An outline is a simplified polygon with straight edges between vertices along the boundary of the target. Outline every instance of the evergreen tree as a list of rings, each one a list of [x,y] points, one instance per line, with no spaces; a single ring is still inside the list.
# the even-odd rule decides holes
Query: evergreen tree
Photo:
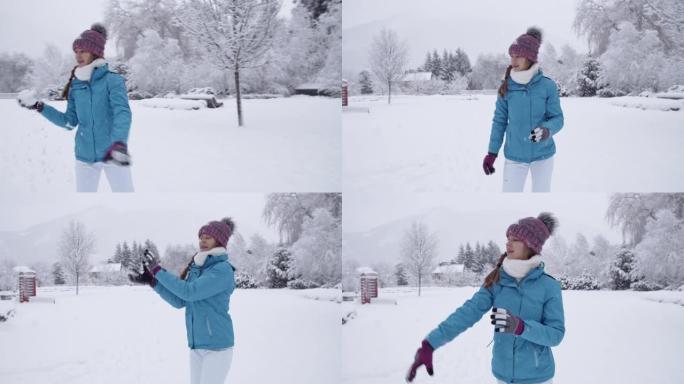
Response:
[[[283,288],[287,287],[287,283],[291,280],[289,268],[290,268],[292,257],[290,252],[285,247],[279,247],[272,256],[267,267],[267,275],[268,283],[270,288]]]
[[[432,62],[432,58],[430,52],[427,52],[426,55],[426,59],[423,65],[419,70],[426,72],[432,72],[433,65]]]
[[[132,270],[140,270],[141,266],[139,265],[133,265],[134,260],[133,258],[133,254],[131,249],[126,241],[124,241],[122,246],[121,257],[121,261],[123,269]]]
[[[372,94],[373,92],[373,86],[372,82],[371,75],[368,71],[364,70],[359,73],[359,82],[361,85],[361,94]]]
[[[432,54],[431,67],[431,71],[434,77],[437,78],[441,78],[442,74],[442,62],[440,57],[436,49],[435,49]]]
[[[159,251],[155,243],[150,240],[151,239],[146,239],[143,247],[142,248],[143,253],[145,249],[149,250],[153,257],[156,262],[159,263],[161,259]]]
[[[403,263],[399,263],[395,266],[395,270],[394,274],[396,278],[396,282],[397,286],[407,286],[409,282],[408,283],[408,278],[407,273],[405,267]]]
[[[463,245],[464,244],[460,244],[458,254],[456,260],[457,263],[460,264],[464,264],[465,262],[465,249]]]
[[[622,248],[618,253],[610,268],[611,287],[616,290],[622,290],[629,289],[632,283],[639,280],[635,278],[635,268],[636,264],[634,255],[630,249]]]
[[[470,270],[476,273],[481,273],[483,270],[485,264],[484,259],[485,255],[484,248],[478,241],[473,254],[473,258]]]
[[[54,278],[54,284],[57,285],[62,285],[66,283],[66,282],[63,269],[60,263],[56,261],[53,265],[52,274]]]
[[[473,268],[475,255],[473,249],[469,243],[469,241],[466,245],[465,249],[464,258],[463,265],[464,263],[464,269],[471,270],[472,272],[472,268]]]
[[[599,61],[589,56],[585,61],[580,71],[577,75],[577,86],[578,96],[585,97],[595,96],[600,88],[599,83],[599,78],[600,66]]]

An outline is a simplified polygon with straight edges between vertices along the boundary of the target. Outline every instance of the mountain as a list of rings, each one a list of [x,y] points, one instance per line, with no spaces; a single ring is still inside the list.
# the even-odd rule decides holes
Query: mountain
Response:
[[[146,209],[130,212],[122,212],[112,208],[97,206],[74,214],[63,216],[53,220],[32,226],[22,231],[13,232],[5,231],[0,233],[0,259],[11,259],[22,265],[40,261],[52,263],[58,259],[58,247],[60,236],[71,220],[79,220],[85,225],[86,229],[95,234],[95,254],[91,256],[91,263],[95,264],[103,261],[112,256],[117,243],[125,241],[142,243],[148,238],[154,242],[162,253],[169,244],[197,244],[197,230],[208,221],[206,214],[201,213],[168,209]],[[248,240],[256,231],[235,217],[239,232]]]
[[[437,233],[438,241],[438,255],[435,262],[451,260],[457,256],[459,245],[469,242],[474,246],[475,242],[485,243],[492,240],[504,251],[506,241],[505,232],[509,225],[521,218],[529,215],[529,212],[520,212],[512,211],[502,212],[492,211],[470,212],[457,212],[447,208],[434,208],[421,214],[409,216],[382,225],[363,232],[351,232],[343,233],[343,259],[357,260],[361,265],[370,265],[380,262],[386,262],[394,265],[400,261],[400,251],[402,236],[414,220],[419,220],[427,225],[429,231]],[[605,230],[598,227],[559,217],[559,227],[558,232],[567,242],[574,242],[576,234],[581,231],[591,243],[594,236],[600,234],[607,235]]]

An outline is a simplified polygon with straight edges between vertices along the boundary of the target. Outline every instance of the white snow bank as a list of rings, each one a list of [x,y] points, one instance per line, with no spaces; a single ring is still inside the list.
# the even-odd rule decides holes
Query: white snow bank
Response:
[[[684,309],[679,306],[659,303],[643,299],[663,293],[684,299],[683,292],[583,291],[563,291],[566,332],[562,343],[553,349],[556,366],[555,383],[617,383],[624,384],[659,383],[674,384],[684,382],[684,367],[681,363],[681,353],[684,336]],[[342,304],[346,314],[346,323],[342,328],[342,382],[346,384],[386,384],[402,382],[417,348],[429,332],[474,294],[478,288],[444,288],[426,287],[419,298],[414,288],[381,289],[380,297],[397,299],[398,305],[360,305],[349,303]],[[447,384],[478,384],[495,382],[491,369],[492,346],[487,346],[493,337],[493,330],[487,314],[480,321],[434,353],[434,377],[429,377],[421,367],[414,383]]]
[[[16,304],[16,300],[0,300],[0,323],[6,322],[10,318],[14,316],[15,312]]]
[[[668,100],[649,98],[630,96],[625,96],[612,99],[611,104],[616,106],[632,108],[638,108],[644,110],[678,111],[684,107],[684,103],[677,100]]]
[[[175,384],[188,383],[189,370],[184,311],[172,308],[147,286],[129,287],[81,287],[79,297],[73,291],[51,290],[59,296],[55,305],[25,304],[17,305],[17,314],[10,322],[0,324],[0,381],[4,384],[36,383],[105,384],[138,383],[160,383]],[[312,384],[340,382],[340,305],[326,301],[303,300],[297,292],[289,290],[238,290],[232,295],[230,312],[234,321],[235,337],[234,356],[227,383],[261,383]]]
[[[154,98],[142,100],[138,102],[142,106],[150,108],[165,108],[173,110],[198,110],[202,108],[206,108],[206,102],[199,100],[189,100],[177,98]]]

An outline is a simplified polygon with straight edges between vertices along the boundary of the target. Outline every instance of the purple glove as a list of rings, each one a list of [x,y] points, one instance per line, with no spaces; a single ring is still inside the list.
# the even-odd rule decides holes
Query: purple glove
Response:
[[[109,147],[103,161],[110,161],[118,165],[123,166],[129,166],[131,163],[130,155],[128,153],[126,144],[119,142],[115,142]]]
[[[428,374],[431,376],[434,374],[432,359],[433,352],[434,350],[427,340],[423,340],[421,346],[417,351],[414,358],[414,361],[409,370],[406,376],[406,382],[412,382],[416,375],[417,370],[421,365],[425,365]]]
[[[542,127],[537,127],[532,130],[530,135],[529,138],[532,142],[536,143],[545,140],[549,137],[550,134],[548,128]]]
[[[518,317],[511,315],[506,309],[494,307],[490,316],[491,322],[495,327],[495,332],[500,332],[511,333],[515,335],[519,335],[523,333],[524,329],[524,321]]]
[[[495,170],[494,166],[493,165],[498,155],[493,153],[489,152],[488,152],[483,161],[483,168],[486,175],[494,174]]]

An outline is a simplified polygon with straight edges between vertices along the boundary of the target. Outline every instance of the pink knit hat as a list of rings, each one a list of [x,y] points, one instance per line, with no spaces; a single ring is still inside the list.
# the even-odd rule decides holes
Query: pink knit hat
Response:
[[[216,240],[218,246],[226,247],[229,239],[233,232],[235,226],[231,218],[225,218],[220,221],[212,221],[205,225],[201,227],[198,233],[198,237],[201,237],[202,235],[206,235],[210,236]]]
[[[541,30],[535,27],[530,27],[525,34],[519,36],[513,44],[509,48],[509,55],[515,55],[527,58],[531,62],[538,62],[538,53],[542,40],[542,34]]]
[[[80,49],[84,51],[89,52],[98,57],[104,57],[105,41],[106,43],[107,33],[105,27],[98,23],[91,25],[91,29],[82,32],[78,38],[73,42],[72,47],[73,50]]]
[[[540,254],[544,243],[551,235],[557,226],[557,219],[547,212],[542,212],[537,218],[531,217],[523,218],[516,223],[509,226],[506,233],[506,236],[514,236],[522,241],[536,254]]]

